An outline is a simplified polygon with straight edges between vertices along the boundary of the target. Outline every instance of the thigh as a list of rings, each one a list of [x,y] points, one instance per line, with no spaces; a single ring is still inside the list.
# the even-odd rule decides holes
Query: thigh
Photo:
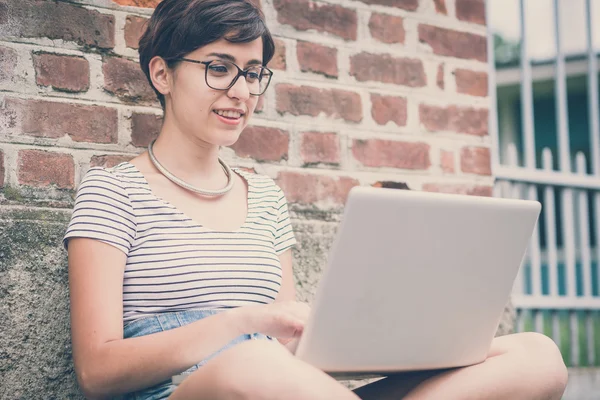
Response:
[[[216,314],[222,310],[201,310],[193,309],[191,310],[159,314],[137,320],[128,324],[124,328],[124,338],[136,337],[153,334],[167,330],[175,329],[201,319]],[[170,379],[153,386],[125,395],[123,399],[132,400],[158,400],[166,398],[175,391],[176,387]],[[253,334],[241,335],[230,342],[225,346],[218,350],[208,357],[184,371],[178,376],[182,378],[191,374],[221,352],[226,349],[248,340],[271,340],[262,334]]]
[[[357,400],[356,395],[339,383],[321,371],[297,359],[280,344],[269,341],[247,341],[222,352],[185,379],[169,398],[173,400],[192,399],[198,400],[243,399],[284,399],[289,400],[312,399],[324,399]]]
[[[354,391],[361,399],[366,400],[375,399],[379,400],[392,399],[396,400],[401,399],[417,386],[428,379],[447,371],[448,369],[442,370],[412,371],[401,373],[391,375],[385,378],[369,384],[356,388]]]
[[[361,399],[401,399],[423,382],[442,373],[452,370],[453,369],[441,369],[443,370],[413,371],[392,375],[386,378],[367,385],[359,387],[355,391]],[[523,334],[513,334],[494,338],[487,356],[489,358],[502,355],[521,347],[523,340]]]

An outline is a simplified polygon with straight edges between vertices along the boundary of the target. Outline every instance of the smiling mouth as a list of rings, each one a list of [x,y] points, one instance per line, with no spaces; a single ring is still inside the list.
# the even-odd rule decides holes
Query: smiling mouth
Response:
[[[213,110],[214,113],[224,118],[234,120],[241,118],[244,114],[241,113],[236,111],[227,111],[217,110]]]

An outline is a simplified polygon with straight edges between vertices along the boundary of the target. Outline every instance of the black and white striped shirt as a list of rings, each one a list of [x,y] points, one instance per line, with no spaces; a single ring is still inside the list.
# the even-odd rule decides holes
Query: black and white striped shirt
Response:
[[[281,284],[282,272],[278,255],[296,243],[289,218],[286,199],[282,191],[271,178],[234,169],[248,184],[248,205],[247,218],[241,227],[234,231],[215,231],[199,225],[171,204],[155,196],[141,172],[131,163],[126,162],[109,169],[96,167],[89,170],[79,187],[73,214],[64,239],[65,248],[69,238],[83,237],[96,239],[118,248],[127,255],[123,281],[123,323],[154,314],[197,308],[228,308],[250,304],[274,302]]]

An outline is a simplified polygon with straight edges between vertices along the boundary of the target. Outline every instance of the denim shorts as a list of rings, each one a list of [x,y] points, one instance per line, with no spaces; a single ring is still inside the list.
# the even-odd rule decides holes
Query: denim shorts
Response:
[[[187,310],[178,312],[164,313],[136,320],[125,325],[124,330],[124,338],[129,338],[147,335],[180,327],[217,313],[223,310]],[[154,386],[146,389],[125,395],[123,399],[140,400],[155,400],[168,398],[170,394],[174,392],[177,386],[170,379]],[[271,338],[256,332],[255,334],[248,334],[239,336],[207,358],[192,366],[180,374],[186,375],[190,374],[196,370],[222,351],[239,343],[249,340],[272,340]]]

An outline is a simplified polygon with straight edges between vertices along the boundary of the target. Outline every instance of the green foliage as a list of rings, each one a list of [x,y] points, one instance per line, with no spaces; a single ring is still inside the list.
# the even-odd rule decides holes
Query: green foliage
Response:
[[[519,42],[509,41],[507,40],[498,33],[494,33],[494,51],[495,61],[496,67],[501,66],[511,66],[518,65],[520,61],[521,45],[520,40]]]

